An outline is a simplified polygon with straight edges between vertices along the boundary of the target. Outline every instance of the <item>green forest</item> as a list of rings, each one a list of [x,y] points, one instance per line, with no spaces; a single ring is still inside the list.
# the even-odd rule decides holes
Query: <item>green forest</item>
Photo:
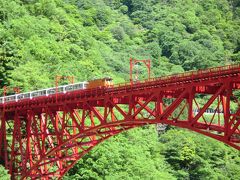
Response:
[[[231,64],[240,63],[240,0],[234,0],[0,0],[0,89],[5,85],[12,87],[20,87],[22,92],[54,86],[55,75],[75,76],[75,82],[108,76],[112,76],[114,83],[129,82],[129,58],[144,59],[151,59],[151,77],[155,77],[187,71]],[[128,131],[111,138],[95,148],[75,165],[65,176],[63,180],[74,179],[176,179],[196,180],[200,179],[235,180],[240,179],[240,152],[226,145],[196,133],[170,126],[165,133],[158,135],[156,127],[152,125]],[[147,72],[144,65],[139,65],[140,79],[147,78]],[[6,171],[1,165],[0,170],[0,179],[10,179]]]

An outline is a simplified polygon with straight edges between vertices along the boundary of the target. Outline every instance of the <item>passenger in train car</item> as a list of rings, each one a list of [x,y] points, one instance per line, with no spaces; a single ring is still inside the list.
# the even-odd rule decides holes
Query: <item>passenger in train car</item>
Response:
[[[56,90],[56,88],[52,88],[47,90],[47,95],[55,94]]]
[[[113,78],[107,77],[104,78],[90,81],[86,81],[78,83],[66,85],[61,86],[57,87],[57,93],[64,93],[73,91],[86,89],[100,87],[111,87],[113,86],[112,79]],[[56,87],[46,89],[38,90],[30,92],[18,94],[2,97],[0,97],[0,103],[11,102],[15,102],[20,101],[26,99],[31,99],[39,97],[52,95],[56,94]],[[90,87],[89,85],[90,83]]]
[[[80,82],[82,83],[77,83],[64,86],[64,93],[71,91],[77,90],[86,89],[86,84],[87,86],[88,82]]]
[[[11,96],[6,96],[5,98],[5,102],[9,102],[17,100],[16,99],[16,95],[9,95]]]
[[[18,94],[17,96],[17,100],[26,99],[30,98],[30,92],[28,93]]]
[[[31,97],[32,98],[41,96],[45,96],[47,94],[47,90],[45,88],[44,90],[34,91],[30,93]]]
[[[73,90],[73,85],[67,85],[65,88],[66,93],[67,92]]]

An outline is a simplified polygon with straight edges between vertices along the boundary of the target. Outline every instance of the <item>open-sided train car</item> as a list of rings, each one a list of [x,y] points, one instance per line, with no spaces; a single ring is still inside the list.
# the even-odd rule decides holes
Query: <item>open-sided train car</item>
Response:
[[[113,78],[107,77],[100,79],[96,79],[88,81],[66,85],[61,86],[55,87],[50,88],[46,89],[38,90],[30,92],[17,94],[13,95],[6,96],[4,97],[0,97],[0,104],[3,103],[12,102],[16,102],[20,100],[26,99],[30,99],[38,97],[47,96],[52,95],[58,93],[65,93],[78,90],[89,89],[96,88],[111,87],[113,86],[112,79]]]

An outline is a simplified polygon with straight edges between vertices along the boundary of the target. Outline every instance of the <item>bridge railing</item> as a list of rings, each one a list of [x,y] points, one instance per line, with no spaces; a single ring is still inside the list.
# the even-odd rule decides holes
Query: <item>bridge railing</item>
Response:
[[[205,78],[211,76],[224,75],[224,73],[230,73],[233,71],[231,70],[236,70],[240,69],[240,64],[234,64],[236,65],[232,65],[217,67],[215,67],[203,70],[191,71],[183,73],[175,74],[154,78],[147,79],[135,82],[126,82],[113,85],[110,88],[109,86],[108,92],[112,92],[112,91],[121,89],[128,90],[132,87],[144,87],[141,85],[146,85],[146,83],[151,84],[162,83],[169,83],[179,81],[183,81],[187,80],[187,81],[199,78]],[[105,92],[104,89],[95,88],[93,89],[87,89],[83,91],[84,94],[93,95],[95,95],[99,93],[103,93]]]
[[[132,83],[130,82],[120,83],[113,86],[114,87],[130,86],[133,85],[140,84],[144,83],[157,81],[166,82],[174,80],[182,80],[191,78],[192,79],[205,76],[208,75],[208,76],[210,75],[214,76],[215,75],[220,75],[224,73],[230,72],[233,70],[240,68],[240,64],[233,64],[235,65],[231,65],[216,67],[214,67],[202,70],[190,71],[182,73],[169,75],[155,78],[152,78],[144,80],[133,82]]]
[[[239,73],[240,71],[240,64],[234,64],[236,65],[231,65],[219,67],[216,67],[203,70],[191,71],[183,73],[175,74],[154,78],[152,78],[140,81],[134,82],[126,82],[114,85],[109,88],[108,91],[109,92],[121,89],[128,90],[132,88],[133,87],[142,87],[150,85],[155,85],[163,83],[163,84],[168,83],[172,83],[184,81],[191,81],[195,79],[206,78],[213,76],[219,76],[235,72]],[[80,94],[94,95],[103,93],[106,91],[103,89],[96,88],[94,89],[87,89],[83,91],[81,90]],[[73,94],[75,94],[79,93],[79,91],[78,91]],[[55,95],[52,96],[55,97]]]

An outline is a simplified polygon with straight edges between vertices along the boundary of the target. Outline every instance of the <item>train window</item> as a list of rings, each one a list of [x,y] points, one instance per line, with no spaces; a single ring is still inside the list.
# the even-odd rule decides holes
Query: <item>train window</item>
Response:
[[[66,86],[65,90],[67,91],[71,91],[73,88],[73,86],[71,85],[67,85],[69,86]]]
[[[30,98],[30,93],[25,93],[27,94],[23,94],[24,98]]]
[[[57,91],[58,89],[58,93],[61,92],[63,92],[63,87],[58,87]]]
[[[83,85],[84,84],[76,84],[75,86],[74,84],[74,89],[82,89]]]
[[[17,96],[18,101],[19,100],[23,98],[23,95],[21,94]]]
[[[39,92],[32,92],[31,95],[33,97],[39,96]]]
[[[55,89],[50,89],[46,91],[48,92],[46,93],[50,94],[54,94],[55,93]]]
[[[16,96],[14,94],[13,96],[9,96],[5,97],[5,101],[7,102],[14,101],[16,100]]]

